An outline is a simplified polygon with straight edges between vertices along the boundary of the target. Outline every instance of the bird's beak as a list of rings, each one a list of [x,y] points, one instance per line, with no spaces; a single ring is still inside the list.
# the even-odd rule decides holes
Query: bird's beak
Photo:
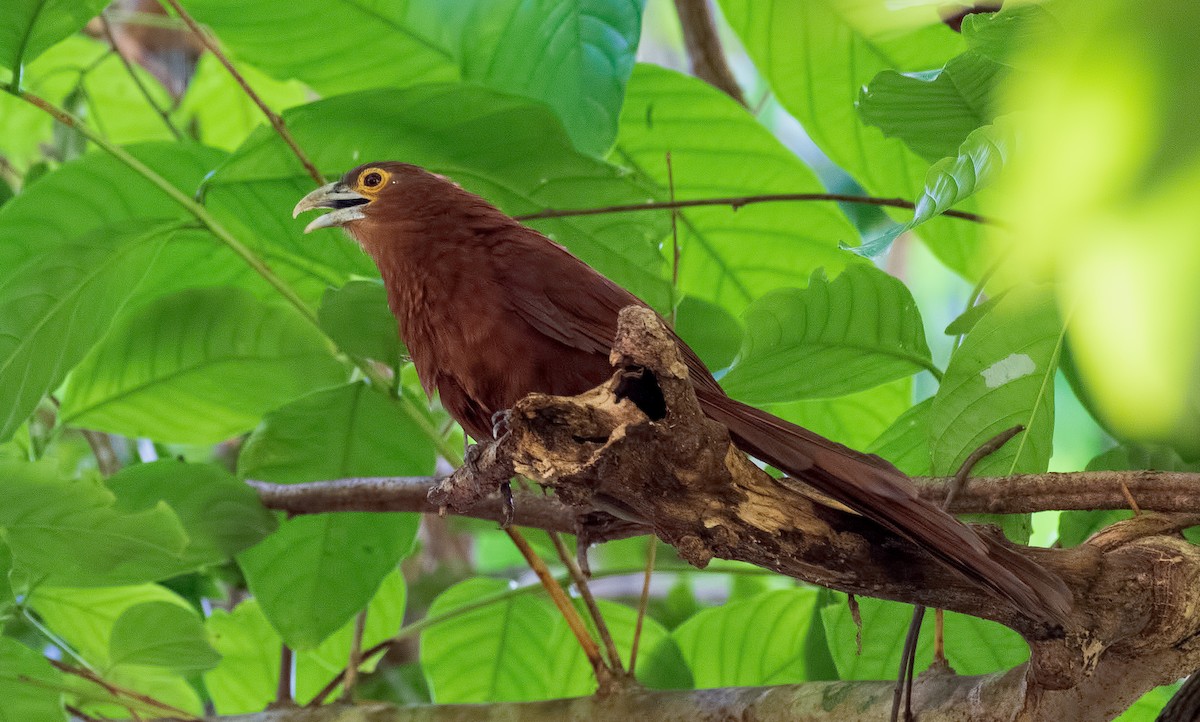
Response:
[[[335,210],[315,219],[305,227],[304,234],[317,229],[344,225],[352,221],[365,218],[362,208],[370,199],[350,189],[341,182],[334,182],[318,188],[301,199],[293,210],[293,218],[306,211],[319,208],[330,208]]]

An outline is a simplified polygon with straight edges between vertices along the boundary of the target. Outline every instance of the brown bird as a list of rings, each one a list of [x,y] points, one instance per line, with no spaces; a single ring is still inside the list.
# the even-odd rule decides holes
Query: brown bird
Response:
[[[437,391],[446,410],[477,440],[492,438],[492,418],[531,392],[573,396],[599,385],[611,376],[609,353],[622,307],[645,304],[537,231],[520,224],[483,199],[442,176],[399,162],[376,162],[354,168],[340,180],[309,193],[296,205],[293,215],[315,208],[335,209],[309,223],[305,231],[341,225],[375,261],[383,277],[389,302],[427,395]],[[738,448],[773,465],[922,548],[968,578],[1002,596],[1031,619],[1053,624],[1065,621],[1072,597],[1062,581],[1031,561],[996,542],[980,536],[940,508],[920,498],[909,478],[883,459],[860,453],[727,396],[694,351],[677,338],[701,407],[709,417],[725,425]]]

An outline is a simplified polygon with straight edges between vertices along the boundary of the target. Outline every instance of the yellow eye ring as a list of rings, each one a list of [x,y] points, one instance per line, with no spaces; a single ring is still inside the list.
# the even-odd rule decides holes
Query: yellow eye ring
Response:
[[[388,172],[375,168],[367,168],[359,176],[358,184],[360,188],[369,191],[378,191],[385,185],[388,179]]]

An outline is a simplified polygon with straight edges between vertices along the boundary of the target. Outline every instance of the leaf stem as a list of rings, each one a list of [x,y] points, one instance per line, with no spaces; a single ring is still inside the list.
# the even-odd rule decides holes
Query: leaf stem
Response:
[[[102,31],[107,41],[122,63],[130,77],[149,105],[162,120],[164,124],[177,141],[184,141],[184,136],[171,120],[166,110],[160,107],[150,92],[149,88],[140,77],[132,63],[119,46],[110,22],[104,11],[98,17]]]
[[[209,52],[211,52],[226,69],[245,93],[260,110],[267,119],[275,131],[285,142],[304,167],[309,176],[319,185],[324,185],[326,181],[317,168],[300,147],[280,116],[268,107],[258,94],[254,91],[213,39],[182,6],[178,0],[159,0],[168,4],[190,29]]]

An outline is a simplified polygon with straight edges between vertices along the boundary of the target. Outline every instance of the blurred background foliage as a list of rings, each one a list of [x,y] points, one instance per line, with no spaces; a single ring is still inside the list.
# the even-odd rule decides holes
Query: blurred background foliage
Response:
[[[980,13],[942,2],[720,0],[714,17],[741,99],[692,77],[675,7],[666,0],[393,2],[369,6],[301,0],[183,0],[326,178],[370,159],[403,159],[448,175],[513,214],[658,201],[829,192],[911,200],[915,210],[833,202],[775,202],[569,217],[530,223],[668,315],[733,394],[844,443],[885,455],[911,474],[949,474],[985,439],[1018,422],[1028,430],[979,466],[977,474],[1139,468],[1193,471],[1200,456],[1200,226],[1191,206],[1200,178],[1194,48],[1200,11],[1184,3],[1158,13],[1130,0],[981,3]],[[348,477],[429,475],[457,461],[464,437],[437,405],[426,405],[368,259],[336,231],[305,237],[288,211],[315,182],[234,78],[172,12],[145,0],[10,0],[0,32],[0,210],[0,718],[62,720],[65,704],[97,716],[259,711],[277,695],[281,645],[294,649],[294,694],[308,702],[344,667],[361,618],[363,648],[403,636],[365,664],[359,695],[405,703],[533,700],[589,693],[595,684],[577,645],[507,540],[488,523],[400,514],[326,514],[284,520],[263,509],[242,479],[290,483]],[[894,677],[909,609],[863,599],[862,653],[855,653],[856,627],[841,596],[731,562],[696,572],[660,547],[637,674],[650,687],[687,688]],[[627,539],[592,550],[593,585],[623,655],[630,647],[647,541]],[[1028,653],[1017,636],[993,624],[949,615],[947,653],[958,672],[979,674],[1018,665]],[[1078,544],[1121,512],[1048,512],[1003,520],[1009,535],[1038,544]],[[1152,691],[1122,719],[1152,719],[1170,691]],[[57,123],[29,94],[78,116],[84,128]],[[50,666],[48,657],[108,680],[107,690]],[[528,531],[543,557],[555,556],[544,532]],[[945,217],[951,207],[995,222]]]

